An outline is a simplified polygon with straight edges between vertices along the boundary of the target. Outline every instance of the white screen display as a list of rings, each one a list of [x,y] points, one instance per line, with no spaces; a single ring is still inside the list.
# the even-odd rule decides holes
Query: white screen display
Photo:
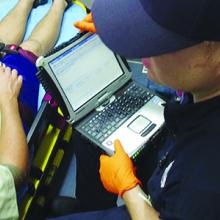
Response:
[[[57,57],[49,63],[50,67],[54,73],[59,83],[65,92],[66,95],[74,110],[76,110],[114,81],[122,75],[124,74],[114,54],[101,42],[100,38],[96,35],[92,35],[75,46],[64,53]]]

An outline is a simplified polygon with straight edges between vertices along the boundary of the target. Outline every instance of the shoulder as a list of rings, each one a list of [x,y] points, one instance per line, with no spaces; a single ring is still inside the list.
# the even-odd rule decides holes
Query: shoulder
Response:
[[[7,219],[18,218],[18,210],[17,205],[16,192],[15,188],[14,179],[10,170],[5,166],[0,165],[0,180],[1,178],[0,185],[0,211],[1,209],[0,215],[0,219]]]
[[[13,181],[14,183],[14,179],[12,174],[8,167],[3,165],[0,165],[0,177],[1,175],[0,187],[4,187],[4,183],[6,182],[10,182]]]
[[[16,166],[8,164],[4,164],[0,165],[0,167],[3,169],[7,169],[8,171],[9,173],[10,171],[10,176],[12,176],[13,180],[15,184],[15,185],[19,185],[23,180],[24,179],[24,175]]]

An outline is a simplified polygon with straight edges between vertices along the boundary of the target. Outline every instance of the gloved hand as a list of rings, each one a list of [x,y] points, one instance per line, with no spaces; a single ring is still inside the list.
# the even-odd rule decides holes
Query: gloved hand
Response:
[[[93,22],[92,15],[90,12],[82,21],[78,21],[74,23],[74,26],[79,29],[80,29],[81,32],[86,31],[95,33],[96,31],[96,30],[95,26]]]
[[[140,181],[135,175],[134,167],[132,162],[128,155],[125,152],[119,140],[116,140],[114,144],[115,149],[115,153],[114,155],[110,157],[105,155],[101,155],[100,158],[100,168],[99,172],[100,174],[101,180],[104,186],[108,191],[119,195],[122,196],[124,192],[128,191],[134,187],[138,184],[140,184]]]

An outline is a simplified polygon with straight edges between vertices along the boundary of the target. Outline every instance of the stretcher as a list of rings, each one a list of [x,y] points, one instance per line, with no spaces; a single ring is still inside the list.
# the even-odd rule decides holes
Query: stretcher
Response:
[[[27,180],[27,186],[26,186],[21,200],[19,204],[20,220],[27,220],[44,219],[46,210],[45,209],[49,199],[59,190],[60,185],[62,183],[60,175],[57,175],[57,171],[61,166],[66,156],[66,152],[70,152],[71,145],[69,145],[72,133],[72,127],[68,124],[66,122],[58,108],[53,106],[52,104],[44,100],[32,125],[27,137],[30,154],[32,155],[30,169],[30,173]],[[60,180],[60,184],[55,181],[58,177]]]

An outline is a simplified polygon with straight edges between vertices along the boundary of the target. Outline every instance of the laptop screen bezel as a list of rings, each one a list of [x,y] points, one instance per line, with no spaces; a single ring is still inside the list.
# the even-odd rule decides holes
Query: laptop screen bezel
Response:
[[[72,123],[79,120],[89,112],[91,111],[100,105],[100,101],[101,97],[105,96],[110,98],[114,93],[128,81],[131,79],[131,73],[125,64],[124,59],[118,55],[114,54],[121,69],[123,73],[120,77],[115,80],[110,84],[103,89],[96,95],[91,98],[86,102],[78,108],[74,110],[70,102],[60,84],[50,65],[50,61],[51,62],[55,59],[60,56],[64,53],[72,48],[77,46],[78,45],[83,41],[95,34],[89,33],[84,33],[77,39],[56,53],[44,58],[43,61],[39,62],[38,65],[43,65],[45,69],[49,74],[54,81],[54,82],[57,86],[57,87],[63,98],[69,113],[69,118],[67,119],[69,123]]]

